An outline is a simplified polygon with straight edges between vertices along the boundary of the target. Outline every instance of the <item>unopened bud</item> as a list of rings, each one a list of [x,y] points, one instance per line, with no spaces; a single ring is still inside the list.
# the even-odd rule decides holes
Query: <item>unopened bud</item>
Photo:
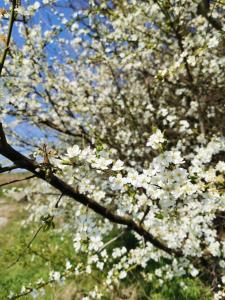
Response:
[[[7,12],[4,8],[0,8],[0,18],[6,14]]]

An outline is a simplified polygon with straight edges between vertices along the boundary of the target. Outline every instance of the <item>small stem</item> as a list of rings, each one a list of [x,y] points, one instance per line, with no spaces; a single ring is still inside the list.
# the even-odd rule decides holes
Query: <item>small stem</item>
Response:
[[[0,62],[0,78],[1,76],[2,71],[6,57],[9,50],[10,41],[12,33],[13,26],[15,19],[15,14],[16,0],[13,0],[12,3],[12,7],[10,19],[8,31],[6,43],[6,46],[3,52]]]
[[[37,176],[34,175],[32,175],[25,178],[21,179],[17,179],[1,184],[0,183],[0,187],[1,187],[15,183],[31,179]]]
[[[25,248],[24,250],[23,248],[23,252],[21,252],[15,261],[10,264],[7,268],[8,269],[10,268],[20,261],[20,260],[25,254],[25,250],[29,249],[31,245],[38,235],[42,229],[44,225],[42,224],[37,230],[34,235]]]

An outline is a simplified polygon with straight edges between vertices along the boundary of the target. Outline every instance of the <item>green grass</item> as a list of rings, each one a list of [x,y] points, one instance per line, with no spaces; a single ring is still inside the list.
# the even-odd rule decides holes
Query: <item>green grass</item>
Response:
[[[34,287],[37,280],[41,278],[47,281],[49,277],[49,272],[53,270],[60,271],[64,270],[67,258],[75,265],[80,261],[84,261],[86,257],[76,257],[73,249],[72,236],[68,233],[63,236],[58,230],[60,224],[56,224],[56,229],[45,231],[41,230],[37,237],[32,243],[29,249],[26,247],[40,226],[35,224],[24,227],[21,226],[21,221],[26,219],[26,213],[21,208],[21,204],[16,204],[17,208],[7,225],[0,230],[0,300],[6,299],[10,292],[20,293],[21,287],[30,285]],[[81,293],[85,295],[90,288],[93,288],[97,281],[101,278],[102,274],[97,274],[96,278],[83,276],[82,278],[72,277],[66,281],[65,286],[55,284],[47,286],[45,295],[37,298],[39,300],[47,300],[64,299],[69,300],[82,298]],[[20,298],[26,300],[33,299],[30,295]],[[21,258],[16,263],[19,256]]]
[[[14,204],[17,208],[6,226],[0,230],[0,300],[6,299],[10,291],[20,292],[21,286],[34,285],[37,280],[41,278],[47,281],[49,273],[53,269],[59,271],[63,269],[65,265],[65,258],[69,258],[70,261],[75,264],[81,260],[85,260],[85,257],[75,257],[72,242],[72,237],[67,233],[64,237],[57,229],[58,225],[56,223],[56,230],[41,231],[28,250],[26,246],[31,239],[38,228],[38,224],[31,225],[25,228],[21,226],[21,220],[26,219],[26,213],[21,208],[21,204]],[[213,299],[209,289],[205,287],[198,279],[193,279],[187,278],[181,280],[177,279],[160,286],[158,281],[155,279],[150,283],[144,283],[140,275],[139,270],[133,270],[125,281],[121,285],[118,289],[117,294],[109,294],[104,297],[105,300],[124,299],[143,300],[147,299],[156,300],[204,300]],[[80,278],[71,278],[66,281],[64,286],[54,285],[47,287],[45,295],[37,298],[39,300],[77,300],[82,299],[81,294],[85,295],[85,291],[92,287],[105,276],[102,272],[95,270],[93,275],[87,275]],[[136,240],[132,240],[127,234],[126,239],[122,238],[116,241],[117,247],[125,243],[131,249],[134,245]],[[9,268],[6,268],[15,261],[22,252],[23,255],[19,261]],[[24,295],[21,299],[27,300],[33,297]],[[183,289],[180,284],[183,280],[187,288]],[[153,267],[149,266],[149,273]]]
[[[15,291],[19,292],[22,286],[26,286],[42,278],[47,281],[49,272],[53,269],[60,270],[65,263],[65,257],[70,257],[72,252],[72,244],[70,238],[68,237],[61,240],[61,236],[53,231],[41,232],[31,245],[30,249],[25,248],[38,228],[38,226],[30,226],[26,228],[22,228],[21,224],[21,220],[25,217],[25,213],[18,211],[13,218],[0,232],[0,299],[6,299],[10,291]],[[43,299],[53,299],[51,296],[51,288]],[[14,263],[21,254],[23,254],[18,262]],[[32,299],[29,297],[23,297],[23,299]],[[7,267],[13,264],[10,268]],[[55,290],[53,287],[54,292],[55,294]]]

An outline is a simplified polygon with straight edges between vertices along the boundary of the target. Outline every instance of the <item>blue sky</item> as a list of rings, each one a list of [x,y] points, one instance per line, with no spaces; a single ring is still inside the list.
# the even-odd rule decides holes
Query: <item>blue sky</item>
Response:
[[[36,142],[40,147],[40,140],[44,137],[40,130],[36,127],[27,126],[27,124],[25,123],[19,125],[16,130],[16,133],[21,136],[25,136],[27,140],[31,139],[35,137]],[[45,8],[39,10],[34,18],[32,19],[32,23],[39,23],[41,19],[45,19],[56,25],[59,24],[56,17],[53,14],[49,8]],[[23,40],[19,36],[17,29],[17,23],[15,23],[13,30],[13,40],[19,45],[23,45]],[[58,8],[60,12],[64,14],[68,19],[72,15],[73,11],[67,8]],[[72,0],[76,5],[77,9],[81,8],[82,5],[87,6],[88,1],[78,0]],[[36,2],[36,0],[26,1],[21,1],[24,7],[25,6],[32,4]],[[43,31],[50,28],[47,22],[43,23]],[[0,7],[9,8],[9,6],[5,5],[4,1],[0,0]],[[48,135],[48,141],[56,141],[53,135]],[[46,51],[49,51],[49,55],[50,54],[54,46],[58,46],[53,44],[52,46],[47,48]],[[69,38],[68,33],[62,32],[61,36]],[[10,123],[13,119],[12,117],[5,119],[5,122]],[[65,5],[67,1],[59,1],[56,3],[62,3]],[[2,159],[0,159],[0,163],[3,163]],[[7,21],[4,21],[4,24],[7,24]],[[43,1],[38,1],[41,3]],[[19,149],[20,150],[24,151],[25,150]]]

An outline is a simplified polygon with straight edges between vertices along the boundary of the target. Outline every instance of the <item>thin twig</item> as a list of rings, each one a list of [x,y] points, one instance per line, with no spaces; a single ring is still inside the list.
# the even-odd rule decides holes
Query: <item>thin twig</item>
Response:
[[[11,300],[12,299],[17,299],[24,296],[31,294],[33,290],[38,290],[48,285],[56,282],[56,280],[52,279],[49,280],[40,284],[34,288],[27,288],[27,291],[23,293],[12,296]],[[105,248],[118,239],[124,234],[127,232],[127,229],[125,229],[118,235],[106,243],[103,247],[96,251],[96,253],[99,253],[105,249]],[[71,274],[66,274],[69,272],[67,271],[61,275],[61,278],[68,278],[72,275],[73,277],[74,273],[74,272]],[[98,279],[94,277],[93,277],[97,282],[98,280]],[[34,252],[33,249],[32,251]]]
[[[57,201],[55,205],[55,208],[58,208],[59,203],[63,196],[63,193],[62,193]]]
[[[11,297],[10,299],[12,299],[12,300],[20,298],[30,294],[35,290],[41,289],[42,288],[50,284],[55,282],[57,280],[52,279],[46,282],[44,282],[40,284],[35,288],[28,288],[28,290],[26,292],[22,293],[16,295]]]
[[[12,6],[10,18],[8,32],[6,42],[6,46],[3,52],[0,62],[0,78],[1,76],[2,70],[4,65],[7,54],[9,50],[10,41],[12,33],[13,26],[15,19],[15,14],[16,0],[13,0],[12,2]]]
[[[29,249],[31,245],[35,239],[38,235],[40,231],[41,231],[44,226],[44,224],[42,224],[35,233],[34,235],[27,245],[26,248],[22,250],[24,251],[23,252],[19,254],[19,255],[16,260],[7,267],[7,269],[11,268],[13,266],[17,263],[18,263],[21,258],[25,255],[25,250],[26,249]]]
[[[101,248],[97,251],[96,252],[96,253],[100,253],[101,252],[107,247],[115,241],[117,240],[127,232],[127,229],[124,230],[119,234],[115,237],[110,240],[103,245],[102,248]]]
[[[31,175],[22,179],[17,179],[1,184],[0,183],[0,187],[1,187],[15,183],[31,179],[37,176],[33,175]]]
[[[31,245],[35,239],[38,235],[41,230],[43,229],[45,224],[42,224],[38,229],[30,241],[27,245],[26,247],[23,251],[12,264],[11,264],[6,268],[11,268],[13,266],[25,255],[25,251],[24,251],[25,249],[29,249]],[[63,195],[63,193],[62,193],[56,203],[55,208],[58,208],[59,201],[62,199]],[[53,215],[52,220],[54,217]]]
[[[142,225],[144,221],[150,210],[150,208],[148,205],[145,210],[144,214],[141,220],[140,221],[139,225]]]

